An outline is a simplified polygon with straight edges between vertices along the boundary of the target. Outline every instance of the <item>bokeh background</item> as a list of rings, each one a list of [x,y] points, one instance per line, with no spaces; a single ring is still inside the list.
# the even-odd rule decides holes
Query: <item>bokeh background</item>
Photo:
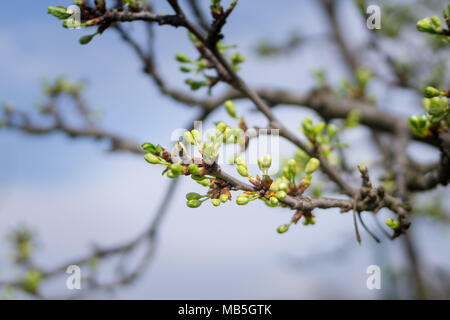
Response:
[[[159,231],[157,252],[143,274],[133,284],[113,290],[85,293],[86,298],[149,299],[300,299],[333,298],[356,299],[411,298],[413,285],[402,239],[377,244],[364,232],[361,246],[355,240],[351,214],[341,214],[336,210],[316,210],[316,226],[297,226],[284,235],[276,234],[276,227],[287,222],[291,216],[286,210],[269,208],[258,202],[241,208],[231,203],[217,208],[207,204],[195,210],[186,207],[184,193],[203,189],[188,178],[178,187]],[[11,248],[6,238],[18,226],[27,225],[37,237],[36,262],[46,268],[73,260],[90,252],[94,245],[110,246],[130,240],[147,227],[155,213],[169,182],[158,167],[147,165],[141,156],[124,152],[109,152],[105,142],[82,138],[73,140],[59,133],[38,137],[10,130],[0,131],[0,278],[10,279],[21,274],[11,263]],[[86,100],[100,112],[96,122],[106,129],[141,143],[147,141],[169,145],[171,132],[177,128],[183,128],[200,113],[199,109],[184,106],[162,95],[143,72],[140,62],[115,32],[106,32],[86,46],[78,45],[78,38],[87,31],[63,29],[58,21],[46,13],[49,5],[70,5],[69,1],[5,1],[0,12],[0,99],[32,113],[42,98],[40,81],[63,75],[75,80],[86,80],[88,84],[85,93]],[[317,2],[310,0],[286,0],[281,2],[261,1],[241,1],[224,29],[227,43],[236,44],[247,59],[240,73],[253,86],[274,86],[304,92],[316,85],[310,71],[325,68],[331,84],[339,85],[342,78],[349,75],[335,45],[327,39],[329,25]],[[449,228],[444,222],[427,217],[416,217],[411,228],[412,237],[418,251],[423,274],[438,297],[446,297],[445,286],[440,275],[450,270]],[[157,65],[166,79],[176,87],[184,88],[184,76],[178,70],[179,65],[173,58],[177,52],[193,53],[185,32],[169,27],[158,27],[156,35]],[[370,89],[390,112],[409,116],[413,111],[420,112],[420,95],[407,90],[389,91],[382,84],[374,82]],[[345,133],[342,139],[349,144],[350,164],[373,163],[378,157],[365,129],[358,127]],[[356,49],[367,40],[368,30],[361,26],[364,22],[352,1],[340,1],[340,14],[350,38],[349,45]],[[269,59],[258,56],[254,48],[262,41],[283,41],[295,31],[311,40],[295,50]],[[279,106],[275,112],[294,131],[305,116],[314,114],[306,109]],[[382,271],[382,290],[367,290],[367,266],[377,264]],[[53,296],[73,294],[66,288],[64,273],[43,287],[44,292]],[[251,125],[264,125],[265,121],[249,102],[243,101],[236,104]],[[438,160],[438,154],[434,149],[413,145],[409,151],[422,161]],[[104,261],[99,266],[100,277],[114,277],[113,261]],[[226,117],[224,109],[217,109],[205,123],[205,128]],[[126,26],[137,39],[143,40],[142,24],[138,23]],[[289,157],[296,150],[287,143],[281,143],[281,152]],[[448,188],[440,187],[425,197],[448,193]],[[156,10],[170,12],[164,1],[158,1]],[[391,215],[382,211],[380,222]],[[18,298],[29,298],[17,291]],[[449,201],[443,205],[448,214]]]

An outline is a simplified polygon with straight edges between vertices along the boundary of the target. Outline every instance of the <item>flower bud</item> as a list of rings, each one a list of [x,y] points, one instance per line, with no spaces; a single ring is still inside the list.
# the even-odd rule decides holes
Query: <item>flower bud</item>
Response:
[[[188,67],[184,66],[180,66],[179,70],[184,73],[188,73],[192,71],[192,69]]]
[[[236,202],[239,205],[246,205],[249,201],[249,195],[245,194],[241,194],[237,197]]]
[[[443,95],[443,92],[442,92],[435,88],[430,86],[427,86],[424,93],[425,98],[432,98],[437,97]]]
[[[389,218],[387,219],[386,220],[386,225],[390,227],[390,228],[394,230],[399,228],[400,225],[398,220],[394,220],[390,218]]]
[[[211,201],[214,206],[219,206],[221,203],[222,202],[218,199],[212,199]]]
[[[187,131],[184,134],[184,138],[186,142],[192,145],[196,144],[195,143],[194,137],[193,136],[191,132]]]
[[[242,136],[243,130],[241,128],[237,127],[233,128],[232,129],[232,135],[239,138],[240,137]]]
[[[338,127],[332,124],[329,124],[326,128],[327,135],[328,135],[331,140],[335,137],[338,132]]]
[[[195,164],[190,164],[188,168],[190,173],[193,175],[200,175],[200,171],[199,167]]]
[[[192,135],[196,142],[199,144],[202,142],[202,138],[200,132],[198,130],[194,129],[191,132]]]
[[[59,19],[65,19],[69,18],[72,14],[73,13],[68,12],[66,8],[62,6],[49,6],[48,9],[48,14],[50,14],[54,16]]]
[[[152,164],[162,164],[162,159],[150,153],[147,153],[144,157],[144,159],[148,162]]]
[[[293,175],[295,175],[297,170],[297,164],[295,160],[296,159],[289,159],[288,162],[288,168],[289,172]]]
[[[221,194],[220,196],[220,200],[221,202],[225,202],[229,200],[229,195],[227,194]]]
[[[186,194],[186,199],[189,200],[199,200],[202,196],[200,194],[193,192],[189,192],[191,193]]]
[[[183,63],[187,63],[191,62],[190,58],[189,57],[182,53],[177,53],[175,57],[175,59],[179,62]]]
[[[202,203],[201,201],[194,199],[190,200],[187,201],[187,206],[190,208],[198,208]]]
[[[81,45],[85,45],[89,43],[97,34],[98,33],[94,33],[94,34],[82,36],[79,40],[79,42]]]
[[[305,171],[306,175],[310,175],[319,168],[320,164],[320,161],[316,158],[311,158],[308,162],[306,166]]]
[[[437,32],[441,31],[442,27],[442,23],[438,16],[432,16],[431,19],[431,21]]]
[[[77,20],[70,18],[68,19],[63,20],[62,25],[64,28],[71,29],[79,28],[80,26],[80,24]],[[96,33],[92,35],[92,36],[96,35]],[[84,44],[83,42],[82,44]]]
[[[239,174],[243,177],[248,177],[248,171],[246,167],[242,165],[238,165],[237,170]]]
[[[431,99],[427,98],[424,98],[422,102],[424,108],[427,113],[430,109],[431,105]]]
[[[196,182],[203,186],[208,187],[209,187],[211,183],[209,179],[207,178],[203,178],[205,179],[197,180],[196,181]]]
[[[243,158],[238,156],[239,157],[237,157],[234,159],[236,164],[239,164],[237,165],[242,166],[247,167],[244,159]]]
[[[217,129],[220,133],[224,133],[227,127],[227,125],[223,122],[219,122],[217,125]]]
[[[283,182],[279,184],[279,190],[283,191],[287,191],[288,186],[287,183]]]
[[[277,198],[273,196],[271,198],[270,196],[269,202],[270,200],[270,204],[275,206],[278,205],[279,201],[278,198]]]
[[[286,224],[282,225],[281,225],[277,228],[277,232],[281,234],[287,232],[289,229],[290,225]]]
[[[174,163],[172,164],[171,164],[170,168],[173,173],[177,175],[179,175],[183,173],[183,166],[179,163]]]
[[[42,280],[42,275],[39,271],[32,269],[25,274],[25,276],[22,285],[23,290],[27,292],[32,294],[36,293]]]
[[[261,171],[263,171],[269,168],[270,168],[272,160],[272,159],[271,155],[268,154],[264,156],[259,158],[258,161],[258,165]]]
[[[282,200],[286,198],[287,194],[285,191],[281,190],[281,191],[276,192],[275,196],[279,199]]]
[[[170,170],[167,172],[167,176],[172,179],[177,178],[178,176],[178,174],[172,170]]]
[[[237,117],[236,112],[235,106],[233,101],[231,100],[226,100],[224,104],[227,112],[231,117],[235,118]]]
[[[232,133],[232,129],[229,127],[227,127],[224,132],[224,134],[223,141],[225,142],[231,137]]]
[[[432,20],[428,17],[425,18],[418,21],[416,26],[418,31],[423,32],[434,32],[434,29],[432,25]]]

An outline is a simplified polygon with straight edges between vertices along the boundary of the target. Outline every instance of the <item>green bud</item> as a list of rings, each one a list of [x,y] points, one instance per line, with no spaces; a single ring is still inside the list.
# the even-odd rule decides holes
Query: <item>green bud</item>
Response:
[[[320,164],[320,161],[316,158],[311,158],[308,162],[306,166],[305,171],[306,175],[310,175],[319,168]]]
[[[177,178],[178,176],[178,174],[172,170],[170,170],[167,172],[167,176],[172,179]]]
[[[171,164],[170,168],[173,173],[177,175],[179,175],[183,173],[183,166],[179,163],[174,163],[172,164]]]
[[[431,105],[431,99],[427,98],[424,98],[422,102],[424,108],[427,113],[430,109]]]
[[[224,104],[227,112],[231,117],[235,118],[237,117],[236,112],[235,106],[233,101],[231,100],[226,100]]]
[[[214,206],[219,206],[221,203],[222,202],[218,199],[212,199],[211,201]]]
[[[263,156],[258,159],[258,165],[261,171],[263,171],[271,167],[272,159],[271,155],[267,154],[268,155]]]
[[[97,34],[98,33],[94,33],[94,34],[84,36],[79,39],[79,43],[82,45],[85,45],[89,43]]]
[[[220,200],[221,202],[225,202],[229,200],[229,195],[227,194],[221,194],[220,196]]]
[[[175,59],[179,62],[183,63],[187,63],[191,62],[190,58],[189,57],[182,53],[177,53],[175,57]]]
[[[63,20],[62,25],[65,28],[71,29],[78,28],[80,27],[80,23],[74,19],[70,18],[68,19]]]
[[[435,102],[438,107],[445,109],[448,103],[448,98],[446,97],[436,97],[431,99],[431,104],[433,107],[433,100],[437,100]]]
[[[399,228],[400,224],[398,220],[394,220],[390,218],[389,218],[387,219],[386,220],[386,225],[390,227],[391,229],[395,230]]]
[[[246,205],[249,201],[249,196],[246,194],[240,194],[237,198],[236,203],[239,205]]]
[[[329,136],[330,140],[331,140],[335,137],[338,132],[338,127],[332,124],[328,124],[328,126],[326,128],[327,135]]]
[[[70,17],[73,14],[69,12],[68,13],[66,8],[62,6],[49,6],[48,9],[48,14],[50,14],[54,16],[59,19],[66,19]]]
[[[243,158],[238,156],[238,157],[235,158],[235,163],[239,165],[240,166],[242,166],[247,167],[244,159]]]
[[[285,191],[281,190],[277,192],[276,192],[275,196],[279,199],[282,200],[286,198],[287,194]]]
[[[202,138],[200,132],[198,130],[194,129],[191,132],[192,135],[196,142],[199,144],[202,142]]]
[[[416,26],[418,31],[423,32],[435,33],[435,30],[432,24],[432,22],[431,18],[427,17],[418,21]]]
[[[159,157],[154,155],[151,153],[147,153],[144,157],[145,160],[151,164],[168,164],[168,163]]]
[[[188,67],[184,66],[180,66],[180,68],[179,68],[181,72],[186,73],[188,73],[192,71],[192,69]]]
[[[197,207],[201,206],[202,202],[198,200],[194,199],[190,200],[187,201],[187,206],[190,208],[199,208]]]
[[[32,294],[36,293],[42,280],[42,274],[38,271],[33,269],[26,272],[22,285],[23,290],[27,292]]]
[[[200,175],[200,171],[199,167],[195,164],[190,164],[188,168],[190,173],[193,175]]]
[[[219,122],[217,125],[217,129],[220,133],[224,133],[227,127],[227,125],[223,122]]]
[[[233,128],[232,129],[232,135],[236,137],[241,137],[243,132],[243,130],[241,128],[237,127]]]
[[[223,135],[224,135],[223,140],[225,142],[231,137],[232,133],[232,131],[230,127],[227,127],[224,132]]]
[[[432,16],[431,19],[431,21],[433,25],[434,26],[436,31],[441,31],[442,27],[442,23],[438,16]]]
[[[273,196],[272,197],[271,196],[269,200],[272,206],[273,204],[274,206],[278,205],[279,201],[278,198],[277,198]]]
[[[323,128],[324,130],[326,124],[324,123],[326,122],[321,122],[319,123],[313,127],[313,131],[316,135],[323,131]]]
[[[289,159],[288,162],[288,168],[289,172],[293,175],[295,175],[297,170],[297,164],[295,160],[296,159]]]
[[[211,183],[209,179],[207,178],[203,178],[205,179],[197,180],[196,181],[196,182],[203,186],[208,187],[209,187]]]
[[[424,93],[425,98],[432,98],[437,97],[445,94],[442,92],[435,88],[430,86],[427,86]]]
[[[244,57],[239,53],[237,52],[233,54],[231,58],[231,63],[234,64],[239,64],[245,61],[245,57]]]
[[[281,234],[287,232],[289,229],[290,225],[288,224],[283,224],[285,225],[281,225],[277,228],[277,232]]]
[[[279,184],[279,190],[286,191],[287,191],[288,186],[287,183],[282,182],[282,183]]]
[[[192,145],[196,144],[195,143],[195,140],[191,132],[187,131],[184,134],[184,138],[186,142]]]
[[[246,167],[242,165],[238,165],[237,170],[239,174],[243,177],[248,177],[248,171]]]
[[[189,200],[199,200],[202,196],[200,194],[193,192],[189,192],[191,193],[186,194],[186,199]]]

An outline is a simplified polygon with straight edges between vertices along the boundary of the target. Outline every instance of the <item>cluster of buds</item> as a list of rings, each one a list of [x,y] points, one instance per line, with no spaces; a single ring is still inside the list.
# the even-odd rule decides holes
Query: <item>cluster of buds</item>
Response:
[[[247,165],[245,161],[242,157],[238,156],[234,156],[231,161],[231,164],[236,164],[237,166],[237,171],[242,177],[251,178],[252,178],[249,174]]]
[[[313,124],[313,121],[311,117],[308,117],[303,120],[301,130],[304,134],[312,146],[318,148],[323,156],[328,157],[333,149],[333,141],[336,136],[338,132],[338,127],[333,124],[326,125],[325,122],[320,122],[317,124]]]
[[[418,21],[416,26],[418,31],[423,32],[429,33],[434,35],[437,37],[446,41],[450,41],[450,4],[448,10],[443,10],[444,21],[447,27],[445,28],[439,17],[435,16],[429,17],[424,18]]]
[[[210,184],[207,194],[203,195],[193,192],[186,194],[187,206],[191,208],[198,208],[204,202],[209,199],[211,199],[211,203],[215,206],[219,206],[220,204],[231,200],[231,196],[228,183],[222,180],[218,179],[213,179]]]
[[[390,218],[387,218],[385,222],[387,226],[391,228],[391,229],[395,231],[397,229],[400,227],[400,222],[398,220],[394,220]]]
[[[190,158],[185,147],[181,142],[177,142],[173,151],[172,154],[170,153],[159,145],[156,146],[148,142],[142,145],[142,149],[148,152],[143,158],[150,164],[157,164],[166,166],[166,168],[163,172],[163,174],[167,173],[168,178],[176,178],[181,175],[187,175],[191,174],[193,179],[203,185],[204,185],[204,177],[200,176],[205,172],[204,164],[201,169],[194,163],[197,159]],[[175,159],[179,161],[174,161]]]
[[[69,29],[77,29],[83,27],[88,27],[92,26],[96,24],[98,19],[95,18],[81,23],[81,10],[79,7],[83,4],[80,2],[75,2],[76,7],[78,12],[71,7],[67,8],[63,6],[48,6],[48,13],[61,20],[62,20],[62,27]],[[101,33],[100,27],[99,30],[93,34],[82,36],[79,40],[80,44],[84,45],[89,43],[95,36]],[[99,1],[95,1],[97,8],[100,12],[105,12],[106,8],[105,1]]]
[[[208,60],[201,57],[195,60],[191,59],[186,55],[182,53],[175,54],[175,59],[179,62],[183,64],[180,68],[180,71],[184,73],[189,73],[194,71],[196,74],[200,74],[205,70],[212,67]],[[207,87],[211,85],[211,83],[207,77],[206,80],[197,80],[189,78],[185,80],[186,84],[190,86],[191,90],[195,91],[203,87]]]
[[[291,226],[291,225],[296,224],[297,224],[299,220],[303,217],[303,222],[301,223],[305,226],[310,225],[314,225],[315,223],[315,217],[312,213],[311,211],[307,211],[299,210],[292,218],[290,222],[291,223],[281,225],[277,227],[277,232],[281,234],[287,232]]]
[[[304,191],[310,186],[312,178],[312,174],[318,169],[320,165],[320,161],[316,158],[310,158],[301,150],[296,153],[296,157],[288,160],[282,171],[283,175],[282,177],[276,180],[272,187],[272,190],[276,191],[280,190],[287,191],[289,195],[297,196],[303,194]],[[305,174],[298,185],[296,183],[296,178],[303,173]]]
[[[216,66],[214,61],[209,58],[205,53],[204,44],[193,34],[189,32],[189,38],[193,45],[197,48],[200,53],[199,58],[193,59],[183,53],[178,53],[174,56],[176,61],[182,64],[179,68],[180,71],[187,74],[191,73],[198,77],[197,79],[189,78],[185,79],[185,83],[189,86],[192,91],[196,91],[204,87],[205,87],[211,90],[214,86],[222,80],[219,75],[213,76],[208,70],[214,70]],[[237,71],[240,69],[240,65],[246,60],[239,52],[235,52],[229,60],[232,67]],[[237,46],[230,46],[226,45],[219,41],[216,46],[221,54],[225,54],[228,49],[233,49]]]
[[[441,91],[433,87],[427,87],[425,90],[423,102],[423,106],[427,114],[422,116],[413,115],[408,120],[410,126],[414,134],[422,138],[429,136],[434,131],[448,128],[450,121],[450,107],[448,104],[448,96],[450,96],[450,91]]]

